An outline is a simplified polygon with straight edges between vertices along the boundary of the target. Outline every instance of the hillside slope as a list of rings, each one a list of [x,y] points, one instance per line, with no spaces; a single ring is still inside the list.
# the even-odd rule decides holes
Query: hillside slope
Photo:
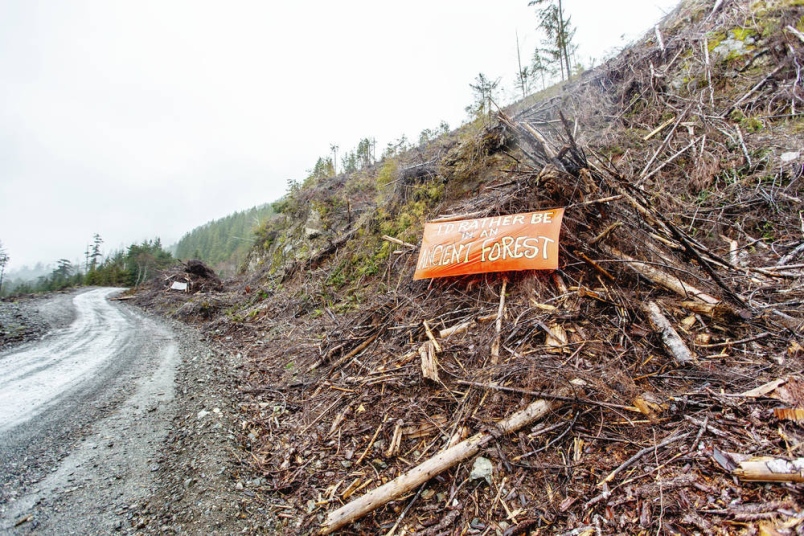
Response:
[[[804,223],[802,213],[804,8],[797,0],[760,1],[685,2],[652,35],[549,97],[534,95],[500,113],[352,174],[310,181],[288,193],[279,216],[260,229],[246,278],[229,282],[229,292],[191,296],[144,294],[138,299],[189,321],[202,322],[211,340],[246,359],[241,390],[243,459],[259,477],[252,490],[266,511],[266,529],[288,533],[326,532],[339,524],[341,506],[407,474],[432,457],[467,438],[479,445],[446,469],[344,525],[343,534],[548,534],[557,533],[788,534],[801,531],[801,483],[751,483],[738,463],[756,454],[787,459],[799,456],[804,432],[795,418],[804,407],[802,365]],[[559,271],[519,272],[412,281],[423,223],[437,218],[494,216],[565,206]],[[519,430],[497,423],[539,406],[543,411]],[[439,380],[424,379],[423,368],[434,359]],[[473,469],[484,465],[492,471],[479,479]]]
[[[253,244],[253,231],[274,214],[270,204],[265,204],[241,211],[235,212],[227,216],[206,223],[186,233],[174,246],[176,259],[198,259],[211,265],[221,274],[234,275],[247,256]]]

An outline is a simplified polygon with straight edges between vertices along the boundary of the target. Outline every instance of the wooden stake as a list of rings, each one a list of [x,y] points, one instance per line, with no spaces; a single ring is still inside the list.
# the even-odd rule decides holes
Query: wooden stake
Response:
[[[499,307],[496,322],[496,335],[491,350],[492,364],[496,365],[499,363],[501,334],[502,321],[505,303],[505,294],[507,286],[507,279],[503,279],[500,297]]]

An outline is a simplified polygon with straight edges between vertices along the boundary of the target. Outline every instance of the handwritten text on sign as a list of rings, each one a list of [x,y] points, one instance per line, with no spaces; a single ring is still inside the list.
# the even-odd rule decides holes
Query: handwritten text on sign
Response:
[[[490,272],[522,270],[549,270],[558,268],[558,252],[559,236],[564,208],[550,210],[469,220],[426,223],[419,257],[414,279],[421,279]]]

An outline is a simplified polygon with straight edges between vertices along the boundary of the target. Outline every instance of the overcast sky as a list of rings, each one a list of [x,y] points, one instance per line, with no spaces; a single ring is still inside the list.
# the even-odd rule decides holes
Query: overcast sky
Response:
[[[104,238],[106,252],[158,235],[167,246],[198,225],[243,209],[280,198],[289,179],[302,180],[319,156],[328,156],[330,143],[351,150],[362,137],[374,137],[380,150],[403,134],[415,140],[422,129],[436,127],[443,119],[454,129],[467,119],[464,108],[473,101],[469,85],[480,71],[493,79],[500,76],[510,98],[517,69],[516,33],[526,62],[538,42],[534,9],[524,0],[467,0],[217,1],[0,0],[0,240],[11,258],[10,269],[65,258],[78,260],[96,232]],[[643,34],[676,5],[677,0],[563,0],[575,26],[580,58],[601,58]]]

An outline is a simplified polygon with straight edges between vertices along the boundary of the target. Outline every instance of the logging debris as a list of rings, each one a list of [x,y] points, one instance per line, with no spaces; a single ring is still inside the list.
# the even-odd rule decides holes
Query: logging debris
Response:
[[[384,205],[355,198],[362,219],[342,223],[337,234],[309,247],[310,256],[247,275],[227,293],[203,323],[208,339],[246,359],[240,396],[243,465],[260,480],[251,490],[276,522],[273,531],[288,534],[565,534],[790,534],[803,532],[800,465],[802,443],[804,303],[801,202],[804,186],[800,138],[802,97],[800,67],[804,44],[796,32],[763,32],[757,25],[771,17],[778,28],[794,28],[804,8],[789,2],[768,2],[763,13],[754,15],[747,0],[717,3],[688,2],[634,47],[565,86],[560,95],[508,107],[486,126],[405,162]],[[561,266],[555,273],[521,272],[413,282],[416,221],[404,207],[420,208],[434,222],[566,207],[561,237]],[[752,29],[753,53],[719,55],[717,36],[735,35],[735,28]],[[538,420],[502,430],[497,423],[539,405]],[[492,461],[490,481],[469,479],[477,455]],[[359,248],[367,243],[400,251],[367,263]],[[345,282],[344,267],[358,275]]]

